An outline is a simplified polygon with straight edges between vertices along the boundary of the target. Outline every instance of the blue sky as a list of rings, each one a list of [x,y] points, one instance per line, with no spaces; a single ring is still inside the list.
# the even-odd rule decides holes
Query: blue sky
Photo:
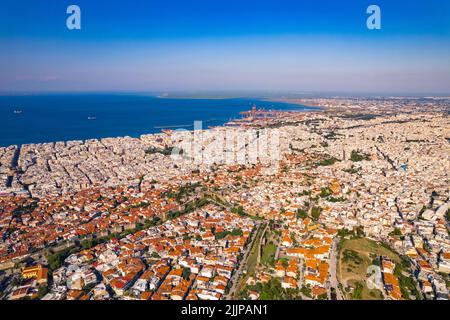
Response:
[[[67,0],[3,0],[0,17],[0,91],[120,91],[237,90],[262,91],[267,90],[303,92],[308,91],[380,92],[405,93],[450,93],[450,2],[445,0],[386,0],[307,1],[297,0],[149,0],[143,1]],[[82,30],[69,31],[66,27],[66,7],[71,4],[80,5],[82,15]],[[382,15],[382,30],[368,30],[366,26],[366,7],[371,4],[380,5]]]

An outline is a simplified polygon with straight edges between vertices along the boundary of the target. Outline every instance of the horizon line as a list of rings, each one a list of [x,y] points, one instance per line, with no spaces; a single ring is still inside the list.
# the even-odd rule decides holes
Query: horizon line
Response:
[[[293,98],[292,96],[323,95],[330,95],[346,97],[358,96],[377,97],[381,96],[386,97],[392,96],[397,97],[446,97],[450,98],[450,92],[408,92],[394,91],[390,92],[374,91],[335,91],[331,90],[317,91],[275,90],[252,90],[240,89],[232,90],[227,89],[223,90],[150,90],[146,91],[138,90],[8,90],[0,91],[0,96],[31,95],[44,95],[85,94],[136,94],[153,96],[159,98],[175,98],[179,95],[196,95],[200,96],[205,95],[228,95],[221,98],[264,98],[268,96],[274,97]],[[286,97],[282,95],[288,95],[292,97]]]

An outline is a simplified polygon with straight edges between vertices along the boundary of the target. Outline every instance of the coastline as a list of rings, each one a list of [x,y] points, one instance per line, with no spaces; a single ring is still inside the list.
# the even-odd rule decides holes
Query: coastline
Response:
[[[194,121],[201,121],[215,127],[223,126],[227,123],[238,118],[240,113],[249,109],[252,103],[267,110],[293,111],[304,112],[316,111],[320,108],[286,102],[267,100],[255,98],[221,98],[211,99],[162,97],[135,95],[127,95],[101,96],[88,94],[80,96],[84,104],[77,105],[74,96],[56,95],[55,105],[47,106],[47,95],[35,96],[25,96],[28,101],[36,96],[41,102],[35,106],[29,107],[26,103],[8,106],[8,99],[0,99],[0,113],[3,113],[6,125],[2,132],[3,142],[0,138],[0,148],[7,148],[11,146],[17,146],[74,141],[84,141],[93,139],[118,138],[130,137],[135,138],[151,134],[159,134],[165,129],[182,128],[191,131]],[[62,108],[58,106],[66,101],[72,102],[69,106]],[[14,113],[12,109],[24,109],[20,114]],[[272,109],[269,103],[275,103]],[[98,102],[103,97],[106,101]],[[63,114],[67,108],[68,115]],[[88,107],[94,103],[94,108]],[[110,111],[108,104],[112,105]],[[131,98],[131,107],[129,102]]]

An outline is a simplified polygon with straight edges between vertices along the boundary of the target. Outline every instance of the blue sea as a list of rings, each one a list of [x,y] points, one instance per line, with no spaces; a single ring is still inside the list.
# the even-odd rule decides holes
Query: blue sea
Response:
[[[296,110],[301,111],[314,110],[314,108],[278,102],[271,102],[248,98],[218,99],[185,99],[161,98],[145,95],[133,94],[61,94],[41,95],[22,95],[0,96],[0,146],[19,145],[29,143],[36,143],[124,136],[138,137],[143,134],[160,132],[164,128],[175,129],[179,128],[192,129],[194,120],[203,120],[203,127],[221,125],[233,118],[239,117],[239,112],[249,110],[254,103],[259,108],[282,110]]]

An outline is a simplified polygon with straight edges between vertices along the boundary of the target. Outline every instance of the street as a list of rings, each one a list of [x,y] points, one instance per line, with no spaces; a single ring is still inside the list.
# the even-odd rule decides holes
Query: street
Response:
[[[338,247],[339,239],[337,236],[333,241],[330,256],[330,268],[329,270],[330,274],[330,278],[329,280],[330,286],[328,291],[329,299],[331,298],[331,288],[335,288],[336,295],[336,299],[339,300],[345,300],[344,297],[343,293],[341,291],[338,286],[337,273],[337,263]]]
[[[255,231],[252,235],[252,238],[242,259],[237,270],[235,271],[230,280],[232,282],[232,286],[229,291],[228,294],[224,295],[224,299],[227,300],[231,300],[234,295],[239,283],[240,278],[243,273],[243,271],[247,264],[247,260],[250,252],[251,252],[259,230],[261,228],[261,224],[259,221],[255,223],[257,224]],[[264,234],[263,232],[262,235]]]

